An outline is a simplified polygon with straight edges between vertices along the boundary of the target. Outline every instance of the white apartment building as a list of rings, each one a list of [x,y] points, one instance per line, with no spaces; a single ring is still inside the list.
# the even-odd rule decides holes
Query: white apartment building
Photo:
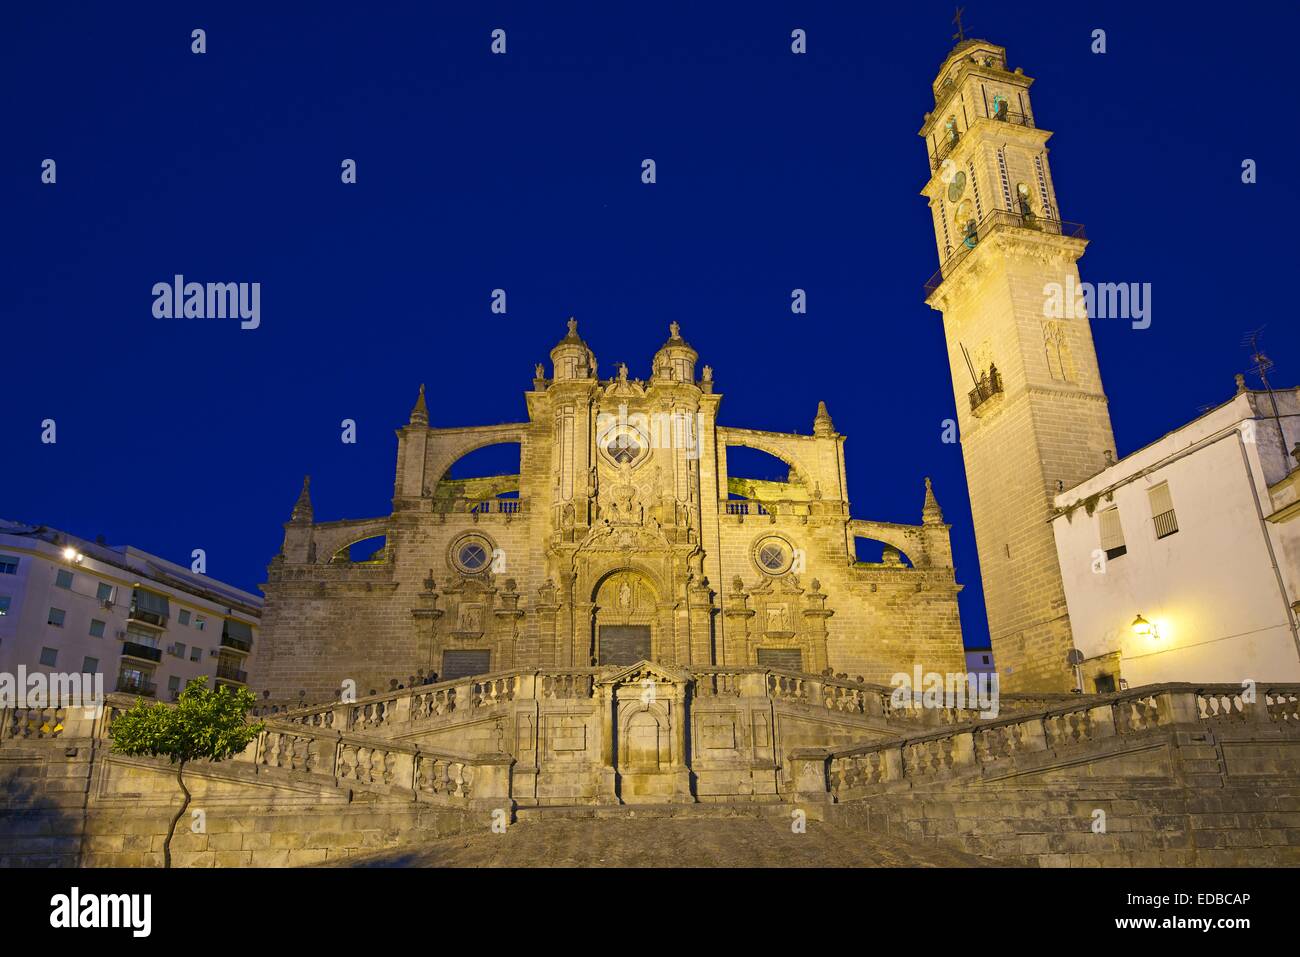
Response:
[[[1052,521],[1075,646],[1084,656],[1080,669],[1084,692],[1101,691],[1158,682],[1300,681],[1300,636],[1297,632],[1297,607],[1300,602],[1300,506],[1300,389],[1249,391],[1238,376],[1238,393],[1231,399],[1055,497],[1058,512]]]
[[[103,674],[103,689],[173,700],[190,679],[203,675],[214,683],[247,686],[263,599],[132,547],[110,547],[43,526],[0,520],[0,672],[16,675],[20,665],[29,673]]]

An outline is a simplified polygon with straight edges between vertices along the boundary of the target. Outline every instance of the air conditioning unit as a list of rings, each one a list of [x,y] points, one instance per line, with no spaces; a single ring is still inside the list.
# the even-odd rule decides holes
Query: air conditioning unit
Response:
[[[106,609],[112,609],[115,603],[113,598],[109,598],[101,600],[101,606]]]
[[[213,648],[209,650],[209,657],[219,657],[219,649]]]

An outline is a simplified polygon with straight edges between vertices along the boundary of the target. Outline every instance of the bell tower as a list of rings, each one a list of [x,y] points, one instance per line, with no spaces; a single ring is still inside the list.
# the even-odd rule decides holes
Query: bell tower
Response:
[[[1045,146],[1051,134],[1037,124],[1029,92],[1032,81],[1020,68],[1009,70],[1004,48],[983,40],[961,41],[944,60],[933,87],[935,106],[921,129],[929,155],[930,177],[922,192],[929,202],[941,267],[926,287],[927,304],[942,313],[995,662],[1004,690],[1070,690],[1075,684],[1066,659],[1073,640],[1050,520],[1055,494],[1099,472],[1115,445],[1088,319],[1073,303],[1080,285],[1076,262],[1087,246],[1082,226],[1061,220]]]

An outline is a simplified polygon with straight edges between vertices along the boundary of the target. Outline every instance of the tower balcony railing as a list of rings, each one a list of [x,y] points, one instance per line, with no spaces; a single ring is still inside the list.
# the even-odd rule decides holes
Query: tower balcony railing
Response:
[[[951,153],[961,141],[963,134],[955,131],[944,136],[942,140],[930,158],[930,164],[933,171],[937,171],[943,162]],[[983,119],[1031,128],[1036,127],[1032,116],[1024,113],[1003,110],[994,113],[987,117],[977,117],[977,121]]]
[[[987,401],[1003,393],[1003,384],[1001,376],[995,366],[991,366],[988,370],[981,374],[975,388],[970,391],[969,396],[970,406],[973,413]]]
[[[935,151],[931,158],[931,169],[937,171],[942,163],[961,141],[961,133],[954,133],[944,137],[944,138]]]
[[[1030,230],[1036,232],[1078,239],[1086,239],[1085,227],[1081,224],[1063,221],[1034,214],[1023,214],[995,208],[976,224],[972,222],[968,227],[963,238],[937,271],[924,285],[924,298],[928,299],[949,275],[956,269],[969,253],[996,231],[1006,228]]]

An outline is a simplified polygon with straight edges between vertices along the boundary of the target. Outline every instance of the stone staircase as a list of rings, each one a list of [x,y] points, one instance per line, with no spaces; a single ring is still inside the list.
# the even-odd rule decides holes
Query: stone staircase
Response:
[[[646,663],[630,669],[502,673],[274,714],[249,749],[229,762],[192,765],[185,775],[209,821],[209,833],[178,836],[178,862],[223,866],[327,863],[403,848],[423,860],[507,862],[502,847],[517,861],[592,860],[576,835],[587,829],[596,863],[624,860],[658,826],[672,852],[646,851],[655,862],[751,861],[798,861],[812,847],[830,863],[950,861],[1061,865],[1110,863],[1300,862],[1300,685],[1260,685],[1252,700],[1237,686],[1160,685],[1100,696],[1004,697],[1002,715],[985,721],[966,708],[936,713],[892,706],[890,689],[839,679],[761,669],[709,669],[681,674]],[[179,799],[171,767],[163,761],[110,754],[105,731],[130,698],[113,695],[100,717],[54,708],[0,710],[0,862],[148,865],[160,859],[160,836]],[[684,789],[655,804],[619,786],[631,752],[622,745],[634,718],[657,710],[664,730],[656,753]],[[869,832],[873,838],[852,861],[829,846]],[[730,857],[709,835],[711,828],[741,842]],[[796,811],[808,816],[806,834],[790,830]],[[1110,830],[1093,831],[1096,810],[1108,817]],[[501,819],[511,824],[506,837],[490,830]],[[786,835],[817,840],[787,846]]]

